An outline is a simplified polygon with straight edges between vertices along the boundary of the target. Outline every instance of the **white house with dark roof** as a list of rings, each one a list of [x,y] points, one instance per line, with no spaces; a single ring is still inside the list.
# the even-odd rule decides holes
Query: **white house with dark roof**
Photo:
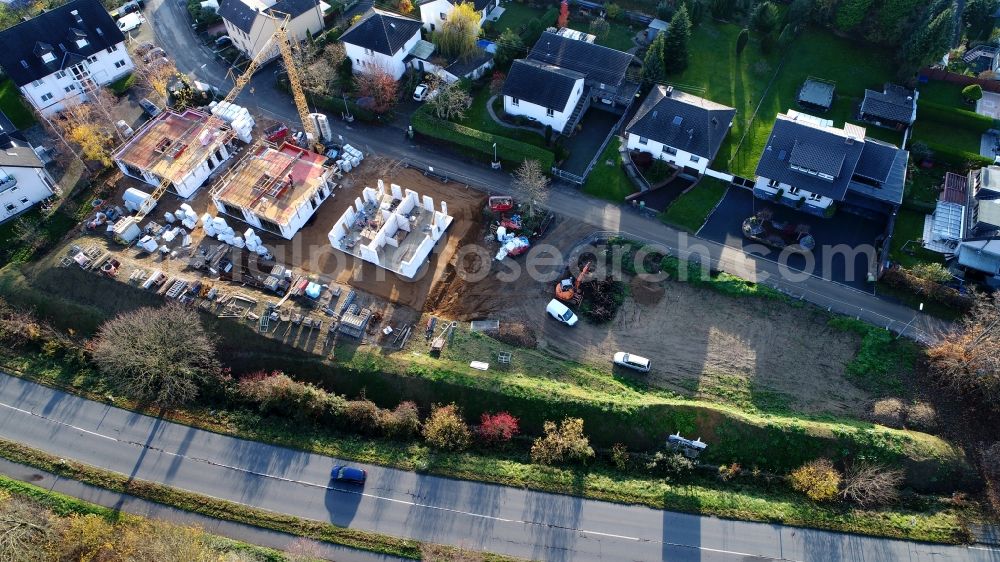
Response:
[[[895,211],[902,202],[909,153],[890,144],[866,137],[866,129],[849,123],[842,128],[834,127],[831,121],[793,111],[778,115],[757,166],[754,193],[758,198],[772,200],[818,216],[827,216],[838,207],[860,214],[888,215]]]
[[[53,195],[57,190],[56,185],[45,169],[44,165],[30,145],[9,139],[0,144],[0,223],[13,218]]]
[[[422,24],[420,21],[375,9],[370,9],[361,19],[341,35],[340,40],[345,48],[346,55],[352,62],[353,71],[358,74],[368,68],[380,68],[386,70],[398,81],[406,71],[407,58],[420,40],[420,32]]]
[[[420,16],[424,29],[430,32],[436,31],[448,17],[458,4],[463,3],[462,0],[425,0],[419,3]],[[482,25],[489,16],[492,11],[497,8],[500,4],[499,0],[469,0],[473,5],[474,9],[480,14],[479,24]]]
[[[265,45],[286,15],[291,19],[287,28],[290,40],[302,41],[324,29],[323,14],[329,5],[319,0],[219,0],[218,14],[222,19],[233,45],[250,58],[256,56]],[[273,44],[267,59],[276,58],[279,54],[277,45]]]
[[[866,89],[864,97],[859,110],[860,119],[878,126],[898,130],[902,130],[912,125],[916,119],[918,92],[895,84],[887,83],[881,92]]]
[[[626,144],[628,149],[648,153],[677,167],[690,176],[703,174],[714,159],[731,126],[735,113],[735,109],[664,86],[657,86],[651,90],[626,128]]]
[[[584,93],[585,76],[578,72],[528,59],[520,59],[513,62],[503,87],[504,110],[507,114],[524,116],[533,121],[550,126],[556,131],[563,131]]]
[[[125,47],[124,36],[99,0],[74,0],[0,32],[0,66],[18,87],[26,99],[43,115],[50,116],[66,107],[67,103],[85,100],[88,93],[99,87],[105,86],[132,71],[134,65]]]
[[[518,73],[509,73],[504,85],[504,109],[511,115],[520,115],[546,124],[563,123],[561,128],[553,124],[553,129],[568,136],[592,103],[600,103],[613,111],[624,112],[632,102],[639,85],[627,77],[629,67],[635,59],[633,55],[579,39],[546,31],[540,38],[523,61],[529,61],[534,69],[545,68],[544,72],[533,71],[524,65]],[[543,89],[548,93],[541,97],[551,108],[534,102],[521,106],[520,100],[524,98],[511,95],[515,92],[528,92],[536,89]],[[558,107],[564,91],[569,91],[576,100],[565,120],[556,118],[556,112],[565,113],[566,107]],[[565,87],[570,76],[574,79],[583,76],[583,88],[578,98],[575,89],[569,90]],[[544,83],[549,79],[558,80],[558,86],[554,87]]]

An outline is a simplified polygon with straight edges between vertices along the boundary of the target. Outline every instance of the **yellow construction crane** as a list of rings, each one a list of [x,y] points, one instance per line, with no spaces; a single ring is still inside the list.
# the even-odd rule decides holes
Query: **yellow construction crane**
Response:
[[[232,103],[238,96],[260,66],[270,60],[275,43],[285,64],[294,100],[307,141],[321,149],[320,138],[316,125],[311,118],[306,98],[302,88],[293,56],[293,48],[288,35],[287,27],[291,18],[287,13],[278,17],[279,12],[275,12],[271,15],[277,24],[275,31],[251,61],[245,70],[236,79],[233,87],[224,98],[224,102]],[[149,197],[140,205],[134,218],[136,225],[145,218],[152,210],[173,181],[174,165],[165,173],[162,180]],[[211,113],[199,132],[198,137],[205,131],[225,124],[218,116]]]

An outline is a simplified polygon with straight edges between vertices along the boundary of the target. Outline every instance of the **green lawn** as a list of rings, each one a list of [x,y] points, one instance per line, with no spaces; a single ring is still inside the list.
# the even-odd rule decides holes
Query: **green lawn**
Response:
[[[715,178],[704,177],[694,188],[678,197],[660,217],[663,222],[694,232],[702,226],[711,212],[726,193],[728,184]]]
[[[597,44],[622,51],[626,51],[635,46],[633,38],[637,32],[637,30],[624,23],[614,22],[610,22],[610,28],[607,37],[595,41]],[[570,27],[576,29],[588,32],[588,28],[581,24],[575,26],[571,24]]]
[[[942,81],[932,81],[921,85],[917,88],[919,92],[919,101],[925,101],[945,105],[958,107],[969,110],[974,110],[974,106],[967,103],[961,94],[962,85]],[[918,123],[919,121],[919,110],[918,112]]]
[[[634,192],[635,188],[622,166],[622,161],[618,152],[620,145],[620,139],[616,137],[610,141],[598,160],[583,187],[584,192],[594,196],[618,203],[622,202],[627,196]]]
[[[25,129],[35,124],[35,118],[21,97],[20,93],[11,79],[0,80],[0,110],[10,119],[14,126],[20,129]]]
[[[462,125],[482,131],[527,143],[546,149],[552,149],[547,146],[543,134],[528,130],[504,127],[492,119],[486,107],[488,101],[491,96],[489,88],[484,87],[473,93],[473,103],[467,112],[464,120],[458,121]],[[498,99],[494,109],[499,116],[502,112],[502,102]]]
[[[979,155],[981,134],[973,130],[957,127],[953,124],[918,118],[913,127],[912,140],[921,141],[952,147],[951,148]]]
[[[496,33],[498,37],[504,30],[509,28],[519,35],[522,35],[529,23],[533,20],[541,17],[545,11],[544,9],[536,8],[520,3],[511,2],[503,4],[504,12],[495,25]],[[526,46],[530,48],[531,44]]]
[[[926,250],[915,241],[923,238],[923,224],[926,213],[905,208],[900,210],[896,218],[894,232],[890,250],[890,259],[907,268],[919,263],[942,262],[942,255]],[[908,244],[904,252],[903,247],[909,241],[913,241]]]

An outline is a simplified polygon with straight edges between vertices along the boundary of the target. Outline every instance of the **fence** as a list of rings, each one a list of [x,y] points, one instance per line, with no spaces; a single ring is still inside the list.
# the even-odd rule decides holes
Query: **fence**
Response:
[[[806,301],[829,312],[858,319],[894,332],[913,340],[926,344],[934,344],[937,340],[936,336],[915,325],[917,313],[907,322],[902,321],[808,288],[803,283],[788,281],[771,276],[760,284],[773,288],[793,300]],[[736,262],[750,256],[753,259],[777,263],[758,255],[748,255],[740,251],[732,252],[724,252],[718,257],[707,257],[702,254],[680,249],[627,232],[597,231],[578,243],[570,255],[575,254],[582,246],[604,243],[614,238],[622,238],[632,240],[658,248],[661,252],[700,264],[707,258],[709,270],[727,272],[740,271],[745,268],[745,264]],[[860,293],[869,294],[851,287],[809,274],[809,276]]]
[[[985,79],[959,74],[943,69],[922,68],[919,72],[920,79],[937,80],[967,86],[965,85],[977,84],[987,91],[996,93],[1000,93],[1000,81]]]

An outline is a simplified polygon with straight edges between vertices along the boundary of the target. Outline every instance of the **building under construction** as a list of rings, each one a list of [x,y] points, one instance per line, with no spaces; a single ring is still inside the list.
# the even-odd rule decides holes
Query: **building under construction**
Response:
[[[211,195],[219,212],[290,240],[316,212],[324,201],[331,196],[335,185],[333,168],[325,165],[325,156],[286,143],[278,147],[264,144],[252,148],[249,154],[222,177]]]
[[[165,177],[171,180],[170,189],[183,198],[189,198],[204,184],[214,170],[232,155],[234,134],[228,126],[215,118],[208,127],[209,115],[189,108],[182,113],[166,110],[148,122],[113,154],[113,158],[123,173],[157,187]]]

